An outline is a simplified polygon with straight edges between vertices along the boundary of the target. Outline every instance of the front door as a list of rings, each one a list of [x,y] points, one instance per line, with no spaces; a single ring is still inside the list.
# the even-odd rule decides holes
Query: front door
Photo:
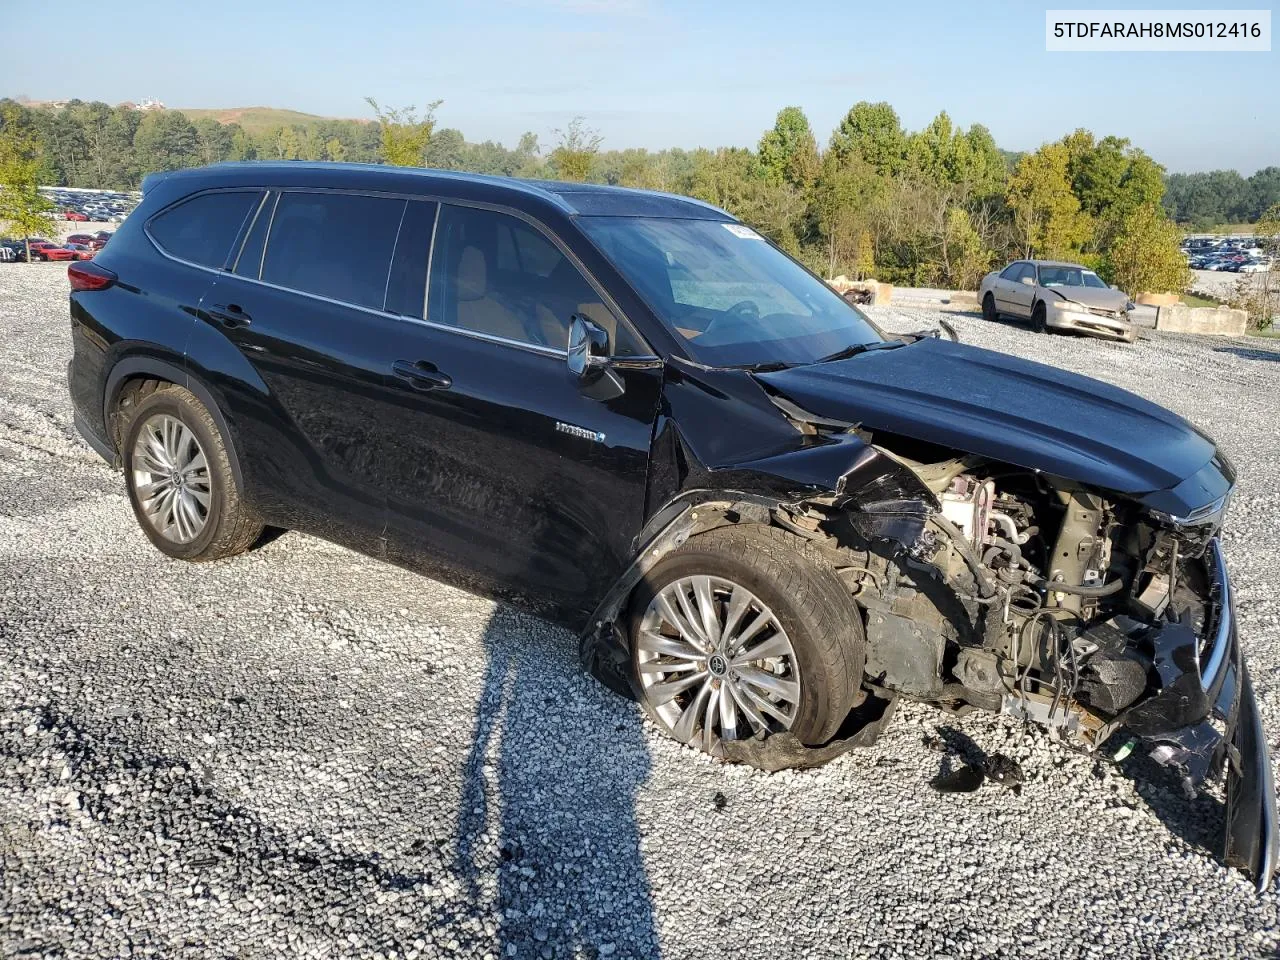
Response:
[[[1036,269],[1035,265],[1030,263],[1024,263],[1011,284],[1007,295],[1009,304],[1008,312],[1019,317],[1028,318],[1031,314],[1035,291]]]
[[[389,363],[396,373],[398,394],[380,422],[388,509],[387,546],[393,559],[474,591],[500,597],[578,627],[626,564],[643,521],[649,448],[661,387],[661,365],[655,361],[621,359],[617,368],[624,390],[610,400],[590,399],[568,372],[565,358],[569,317],[582,312],[610,331],[615,355],[636,357],[646,352],[557,243],[525,220],[493,210],[442,204],[435,236],[426,322],[406,319],[395,332]]]

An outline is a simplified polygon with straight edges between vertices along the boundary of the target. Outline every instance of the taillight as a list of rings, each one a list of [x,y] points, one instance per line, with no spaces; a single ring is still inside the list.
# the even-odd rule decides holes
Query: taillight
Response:
[[[93,291],[105,289],[113,284],[117,278],[115,273],[91,261],[78,261],[70,264],[67,271],[72,291]]]

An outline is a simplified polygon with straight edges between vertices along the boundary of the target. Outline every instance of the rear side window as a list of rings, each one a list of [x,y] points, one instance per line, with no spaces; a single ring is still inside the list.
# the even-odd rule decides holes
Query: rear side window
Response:
[[[343,194],[286,192],[280,195],[271,224],[260,277],[264,282],[369,308],[383,309],[391,261],[405,206],[405,200]]]
[[[148,222],[147,231],[158,246],[173,257],[212,268],[223,268],[247,218],[261,198],[263,191],[220,191],[200,195],[161,212]]]

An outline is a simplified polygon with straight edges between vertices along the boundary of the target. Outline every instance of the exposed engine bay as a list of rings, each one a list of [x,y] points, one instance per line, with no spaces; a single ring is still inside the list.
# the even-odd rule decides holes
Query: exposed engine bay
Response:
[[[1255,873],[1266,851],[1233,847],[1236,811],[1251,808],[1238,794],[1268,789],[1269,782],[1241,788],[1240,773],[1256,749],[1253,723],[1241,723],[1241,690],[1249,685],[1236,645],[1229,587],[1217,537],[1229,497],[1188,524],[1122,497],[1109,497],[1069,480],[965,455],[932,459],[930,445],[896,440],[892,449],[868,433],[863,438],[881,455],[908,469],[930,497],[853,503],[811,501],[774,521],[835,548],[842,576],[865,614],[867,686],[963,712],[976,707],[1035,723],[1078,747],[1094,751],[1119,732],[1125,752],[1140,743],[1157,762],[1173,770],[1189,797],[1204,779],[1228,773],[1227,861]]]
[[[861,552],[864,567],[855,599],[867,612],[868,676],[889,689],[916,698],[968,704],[1032,719],[1088,745],[1097,745],[1115,720],[1143,696],[1160,650],[1157,636],[1176,623],[1198,636],[1212,612],[1212,598],[1202,569],[1213,528],[1185,531],[1166,526],[1127,503],[1110,501],[1078,485],[966,457],[923,464],[899,457],[936,497],[940,508],[924,517],[922,530],[909,552],[879,550],[853,515],[827,517],[824,522],[842,544]]]

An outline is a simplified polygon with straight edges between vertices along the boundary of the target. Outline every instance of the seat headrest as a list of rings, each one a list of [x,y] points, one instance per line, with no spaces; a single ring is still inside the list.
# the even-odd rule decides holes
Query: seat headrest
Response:
[[[483,254],[480,249],[474,246],[467,246],[462,251],[459,262],[457,276],[457,297],[463,301],[470,301],[484,298],[487,291],[487,265]]]

